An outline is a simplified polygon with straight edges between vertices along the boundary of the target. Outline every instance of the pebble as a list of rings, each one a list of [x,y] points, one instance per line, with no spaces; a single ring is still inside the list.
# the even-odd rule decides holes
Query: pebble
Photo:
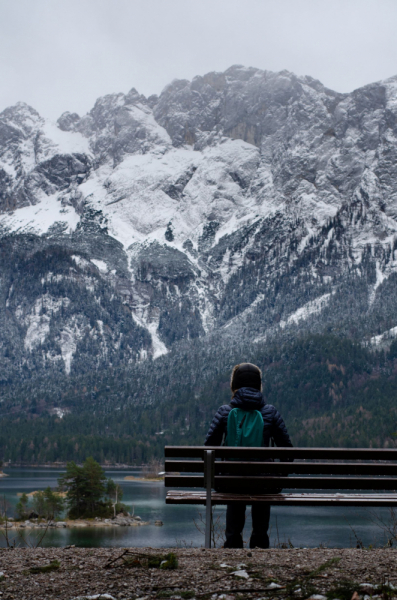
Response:
[[[239,570],[232,573],[232,575],[233,575],[240,578],[248,579],[249,577],[248,573],[244,570]]]

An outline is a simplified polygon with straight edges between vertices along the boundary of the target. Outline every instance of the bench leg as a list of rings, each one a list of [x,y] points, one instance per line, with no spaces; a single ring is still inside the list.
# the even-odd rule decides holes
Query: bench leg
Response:
[[[212,500],[211,495],[212,489],[211,472],[212,474],[213,451],[205,451],[206,469],[206,510],[205,533],[205,548],[211,548],[212,509]]]
[[[206,507],[206,514],[205,537],[205,548],[211,548],[211,533],[212,517],[212,513],[211,492],[209,495],[207,492]]]

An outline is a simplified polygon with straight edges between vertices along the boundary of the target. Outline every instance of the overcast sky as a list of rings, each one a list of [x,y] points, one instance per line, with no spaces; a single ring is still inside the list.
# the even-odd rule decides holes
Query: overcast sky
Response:
[[[18,101],[26,101],[44,116],[54,119],[67,110],[83,114],[90,110],[99,96],[115,92],[127,92],[132,86],[145,95],[160,93],[164,86],[175,78],[190,78],[212,71],[222,71],[235,63],[275,71],[286,69],[300,75],[308,74],[320,80],[327,86],[341,92],[348,92],[361,86],[397,74],[397,0],[0,0],[0,111]]]

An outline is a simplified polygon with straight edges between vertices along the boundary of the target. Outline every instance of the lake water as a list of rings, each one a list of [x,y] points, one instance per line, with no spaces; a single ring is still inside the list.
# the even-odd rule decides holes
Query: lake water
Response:
[[[150,525],[138,527],[76,528],[49,530],[42,544],[44,546],[64,546],[69,544],[84,547],[171,547],[200,546],[204,544],[204,535],[196,529],[193,520],[198,518],[198,512],[204,512],[204,507],[165,504],[166,490],[162,482],[125,481],[125,476],[132,475],[139,476],[139,470],[108,470],[105,474],[123,487],[123,502],[145,521],[150,521]],[[370,510],[375,510],[387,519],[388,509],[364,509],[349,507],[272,507],[270,530],[271,545],[286,542],[289,538],[295,547],[315,547],[322,545],[329,547],[351,547],[356,545],[351,527],[366,546],[385,544],[385,537],[381,530],[371,520]],[[10,476],[0,479],[0,498],[4,496],[14,507],[18,501],[17,493],[42,490],[49,486],[53,488],[57,485],[57,478],[64,472],[56,469],[36,468],[27,469],[17,468],[8,468],[4,471]],[[248,508],[244,538],[249,538],[251,522]],[[217,507],[216,514],[224,524],[225,507]],[[165,524],[161,527],[153,525],[155,520],[161,520]],[[5,545],[4,539],[0,536],[0,547]]]

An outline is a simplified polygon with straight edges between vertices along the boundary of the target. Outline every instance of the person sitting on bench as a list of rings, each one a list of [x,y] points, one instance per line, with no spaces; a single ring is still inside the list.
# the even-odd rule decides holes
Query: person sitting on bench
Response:
[[[232,393],[230,404],[221,406],[216,413],[208,431],[205,442],[205,446],[219,446],[223,444],[231,446],[261,446],[268,447],[272,438],[277,446],[293,447],[284,422],[281,416],[274,406],[267,404],[262,395],[262,373],[258,367],[250,363],[242,363],[233,368],[230,385]],[[227,504],[226,521],[226,540],[224,544],[224,548],[243,548],[242,534],[245,522],[246,503]],[[252,531],[250,541],[250,548],[269,548],[268,530],[270,517],[270,505],[262,502],[253,502],[251,511],[252,517]]]

